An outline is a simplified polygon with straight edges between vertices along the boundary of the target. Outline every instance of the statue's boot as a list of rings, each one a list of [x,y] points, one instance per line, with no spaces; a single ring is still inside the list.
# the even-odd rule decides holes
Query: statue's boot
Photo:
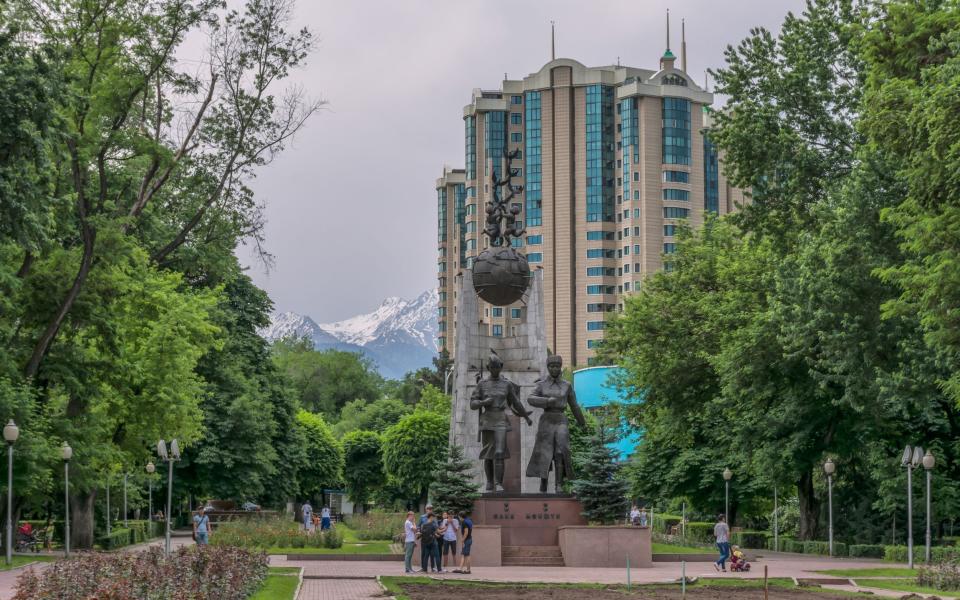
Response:
[[[555,493],[561,494],[563,491],[565,468],[562,456],[554,456],[555,474]]]
[[[483,463],[485,475],[485,479],[486,483],[485,490],[489,492],[494,490],[494,468],[493,461],[489,460],[485,460]]]
[[[540,493],[547,493],[548,483],[548,478],[541,478],[540,481]]]
[[[494,477],[496,484],[496,491],[500,492],[504,491],[503,485],[504,467],[504,459],[496,459],[493,466],[494,472]]]

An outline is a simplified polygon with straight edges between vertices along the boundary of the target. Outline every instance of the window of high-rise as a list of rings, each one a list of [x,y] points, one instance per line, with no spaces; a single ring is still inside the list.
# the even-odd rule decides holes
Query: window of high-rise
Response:
[[[466,179],[471,180],[476,179],[476,123],[475,116],[469,116],[464,119],[465,123],[465,151]]]
[[[504,151],[506,140],[506,134],[505,111],[489,111],[484,114],[484,172],[485,176],[491,175],[489,170],[492,163],[494,177],[503,175],[502,166],[504,159]]]
[[[438,242],[447,242],[447,194],[445,186],[437,189],[438,193]]]
[[[613,209],[614,191],[611,183],[614,176],[613,163],[613,88],[596,84],[585,87],[586,104],[585,108],[586,142],[586,218],[588,222],[613,221]]]
[[[542,191],[541,124],[541,92],[527,92],[525,109],[526,155],[525,163],[527,170],[525,194],[526,192],[526,207],[525,222],[527,226],[542,226]]]
[[[704,139],[704,207],[705,211],[719,214],[719,176],[718,155],[716,147],[705,134]]]
[[[467,193],[465,185],[461,183],[457,183],[454,187],[455,201],[455,215],[456,221],[459,226],[460,263],[462,264],[465,259],[465,242],[466,238],[465,223],[466,210],[465,205]]]
[[[674,164],[689,165],[691,158],[690,146],[691,130],[691,114],[690,101],[685,99],[668,97],[663,99],[663,119],[662,123],[663,159],[663,164]]]

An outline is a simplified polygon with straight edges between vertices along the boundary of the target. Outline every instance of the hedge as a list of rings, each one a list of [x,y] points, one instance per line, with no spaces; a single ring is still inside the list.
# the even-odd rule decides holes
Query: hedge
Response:
[[[663,514],[655,512],[652,524],[653,530],[664,534],[670,534],[673,526],[677,525],[681,522],[682,518],[680,515],[676,515],[664,513]]]
[[[109,535],[104,535],[97,538],[97,543],[103,550],[113,550],[130,545],[132,536],[132,530],[127,528],[114,528]]]
[[[754,531],[739,531],[731,534],[731,542],[736,545],[750,549],[762,549],[767,547],[767,540],[770,535],[768,532]]]
[[[788,541],[794,541],[794,538],[787,536],[779,535],[779,548],[774,548],[775,539],[771,534],[766,541],[766,549],[770,550],[779,551],[789,551],[786,549]]]
[[[849,556],[855,558],[883,558],[884,554],[884,545],[864,544],[854,544],[849,546]]]
[[[804,554],[819,555],[829,555],[830,553],[829,542],[825,541],[804,541]],[[848,556],[848,548],[846,543],[835,541],[833,545],[833,556]]]
[[[781,540],[782,547],[785,552],[798,553],[804,553],[804,543],[805,542],[791,539]]]
[[[139,544],[160,536],[165,530],[165,524],[160,522],[140,521],[128,521],[128,527],[124,528],[123,527],[112,529],[111,534],[99,536],[96,542],[105,550],[110,550],[119,548],[133,544]]]
[[[960,560],[960,547],[952,546],[940,546],[931,548],[931,560],[935,563]],[[908,562],[906,546],[889,546],[884,546],[884,560],[889,561],[904,563]],[[921,543],[920,545],[914,545],[914,559],[917,560],[922,558],[924,554],[924,548]]]
[[[714,533],[714,524],[707,522],[687,522],[685,529],[685,538],[687,542],[710,544],[715,543]]]

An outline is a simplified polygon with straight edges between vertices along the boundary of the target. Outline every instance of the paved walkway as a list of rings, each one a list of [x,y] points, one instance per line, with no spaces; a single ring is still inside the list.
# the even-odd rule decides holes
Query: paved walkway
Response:
[[[337,579],[333,580],[304,580],[299,596],[297,600],[364,600],[375,596],[382,597],[383,592],[378,583],[371,579]]]

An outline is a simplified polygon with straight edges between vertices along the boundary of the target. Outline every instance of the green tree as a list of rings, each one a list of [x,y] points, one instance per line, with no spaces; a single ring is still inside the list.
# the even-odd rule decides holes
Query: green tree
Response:
[[[426,503],[428,490],[445,458],[449,432],[449,418],[437,413],[424,410],[418,410],[403,417],[399,422],[387,429],[383,436],[383,455],[385,468],[389,477],[395,485],[403,489],[410,499],[417,498],[420,504]]]
[[[413,409],[402,401],[384,396],[370,403],[363,400],[355,400],[346,403],[340,412],[340,419],[334,426],[335,433],[341,437],[351,431],[361,430],[382,433],[390,426],[397,423],[403,416],[410,413]]]
[[[625,516],[628,504],[627,494],[628,486],[620,475],[620,468],[616,460],[615,451],[606,445],[610,440],[600,426],[590,440],[590,448],[587,452],[578,454],[575,459],[578,478],[572,482],[574,491],[583,508],[583,516],[590,522],[610,524]]]
[[[455,513],[472,511],[473,503],[479,496],[478,488],[472,476],[470,463],[465,459],[462,447],[450,444],[445,464],[440,465],[435,479],[430,487],[430,498],[439,512],[450,511]]]
[[[334,350],[315,351],[308,339],[288,339],[275,342],[273,346],[274,359],[279,368],[291,382],[303,408],[325,414],[328,418],[335,419],[348,402],[358,399],[371,402],[381,396],[382,379],[369,359],[357,353]]]
[[[320,497],[324,489],[337,488],[343,483],[344,457],[343,447],[335,438],[322,416],[301,409],[297,416],[297,426],[301,431],[305,445],[306,461],[300,472],[300,495],[305,499]]]
[[[381,438],[377,433],[370,431],[352,431],[343,436],[344,459],[345,463],[344,476],[347,491],[354,504],[359,507],[361,512],[366,512],[366,505],[376,491],[384,485],[386,477],[384,471]]]

